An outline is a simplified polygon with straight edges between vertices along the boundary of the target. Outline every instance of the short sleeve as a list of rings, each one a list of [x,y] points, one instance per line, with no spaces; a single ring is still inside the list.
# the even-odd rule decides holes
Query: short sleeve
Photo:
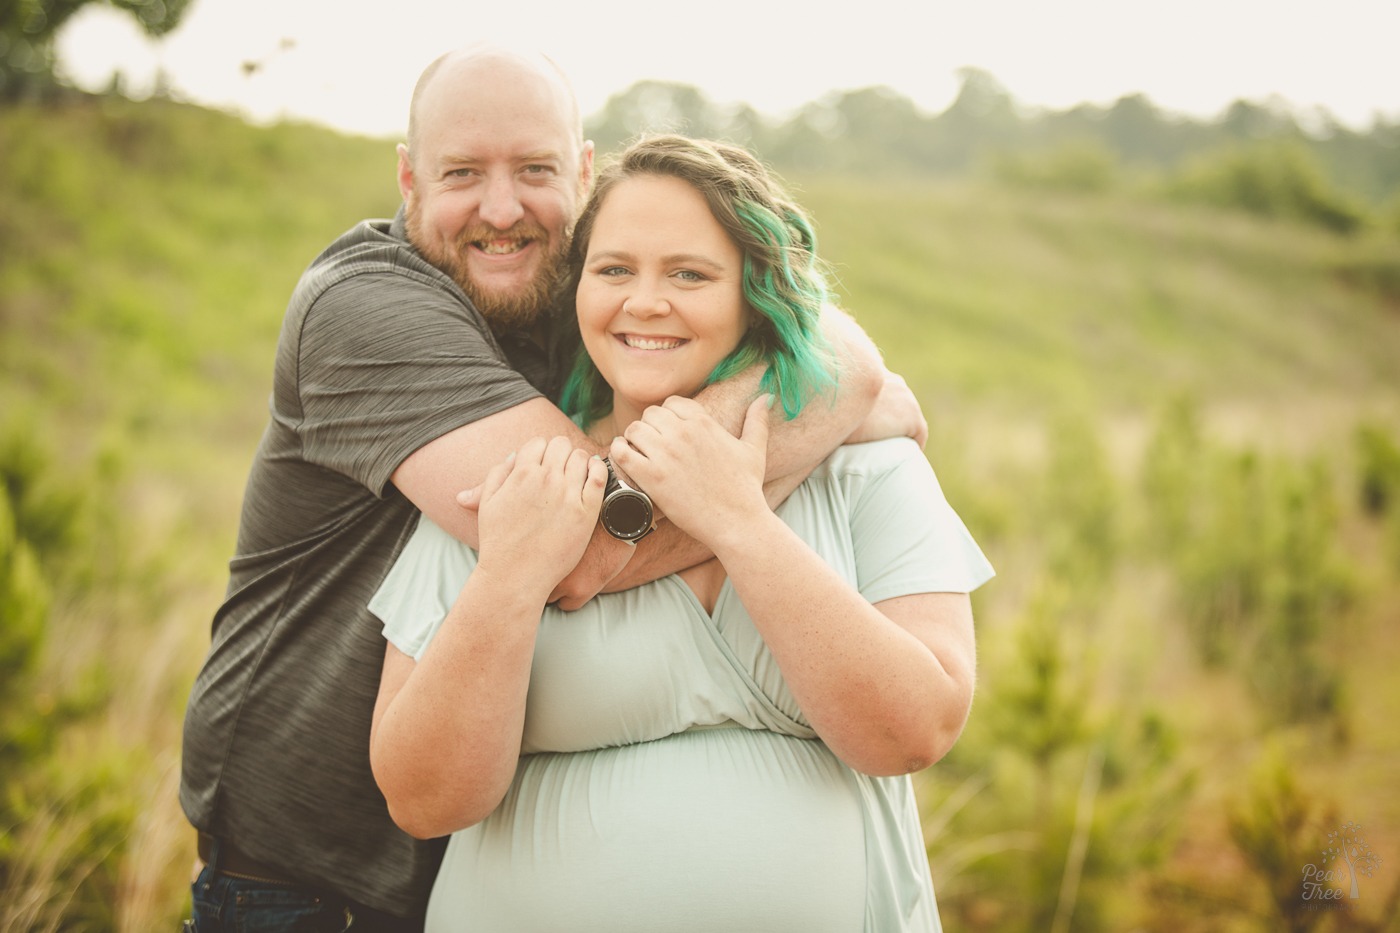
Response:
[[[851,527],[859,590],[872,603],[899,596],[933,592],[971,592],[995,575],[993,568],[956,512],[946,499],[931,466],[915,443],[901,439],[870,444],[869,463],[852,490]]]
[[[308,309],[297,338],[294,408],[298,413],[305,459],[350,476],[381,496],[393,472],[411,452],[451,430],[541,395],[510,365],[478,313],[443,284],[415,274],[387,270],[354,274],[329,286]]]
[[[418,661],[440,627],[477,562],[476,553],[422,515],[413,534],[369,604],[370,611],[382,621],[384,637],[402,652]]]

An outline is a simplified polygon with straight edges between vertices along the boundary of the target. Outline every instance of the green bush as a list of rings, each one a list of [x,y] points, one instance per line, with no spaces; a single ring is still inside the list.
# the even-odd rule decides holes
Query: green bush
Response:
[[[1164,542],[1160,550],[1172,571],[1184,622],[1202,662],[1210,667],[1241,666],[1268,721],[1295,722],[1321,717],[1345,733],[1343,681],[1327,654],[1325,636],[1336,629],[1353,601],[1355,585],[1339,550],[1339,511],[1331,472],[1318,461],[1299,465],[1281,457],[1269,458],[1255,450],[1231,451],[1204,443],[1189,408],[1177,407],[1170,412],[1151,443],[1143,470],[1152,538]]]
[[[1046,582],[1031,598],[1026,611],[986,651],[980,663],[984,672],[970,733],[933,772],[941,781],[962,778],[953,796],[975,789],[950,817],[925,821],[948,824],[933,841],[929,856],[940,884],[940,903],[944,917],[959,928],[1010,931],[1117,930],[1132,911],[1121,896],[1125,880],[1160,863],[1170,854],[1193,778],[1180,759],[1181,738],[1164,713],[1142,697],[1102,696],[1100,679],[1106,660],[1096,646],[1095,623],[1070,581]]]
[[[1342,234],[1354,233],[1366,223],[1366,213],[1350,197],[1336,190],[1327,182],[1312,156],[1300,144],[1270,142],[1243,147],[1232,147],[1188,161],[1182,168],[1166,177],[1165,188],[1169,196],[1179,201],[1201,203],[1222,208],[1243,210],[1263,217],[1303,221]]]
[[[1366,513],[1374,517],[1400,510],[1400,444],[1388,428],[1372,421],[1358,426],[1355,437],[1359,463],[1359,481],[1358,486],[1361,506]]]
[[[1117,480],[1110,466],[1098,430],[1083,417],[1058,418],[1050,434],[1050,458],[1043,491],[1041,535],[1048,552],[1049,572],[1057,577],[1075,580],[1081,598],[1093,599],[1112,574],[1122,544],[1119,517],[1122,508]]]
[[[1267,907],[1280,929],[1293,933],[1307,933],[1326,919],[1326,912],[1317,909],[1317,903],[1304,898],[1304,866],[1316,862],[1323,848],[1322,820],[1335,820],[1335,814],[1320,815],[1322,804],[1300,785],[1295,770],[1275,748],[1264,755],[1250,773],[1244,795],[1230,804],[1226,818],[1231,840],[1265,890]]]
[[[76,768],[59,742],[66,731],[99,714],[111,694],[111,678],[100,668],[83,673],[76,687],[59,689],[45,678],[52,650],[49,635],[58,594],[91,579],[87,546],[92,525],[81,493],[91,477],[57,467],[54,456],[37,442],[31,423],[18,417],[0,428],[0,616],[5,620],[0,629],[0,840],[0,929],[114,929],[119,859],[139,803],[124,792],[125,783],[106,778],[102,759],[85,752]],[[140,751],[127,748],[110,753],[110,766],[128,767]]]
[[[1145,450],[1141,474],[1141,489],[1146,512],[1145,549],[1150,555],[1179,558],[1189,543],[1199,516],[1200,456],[1203,438],[1198,404],[1186,397],[1178,395],[1159,414]]]

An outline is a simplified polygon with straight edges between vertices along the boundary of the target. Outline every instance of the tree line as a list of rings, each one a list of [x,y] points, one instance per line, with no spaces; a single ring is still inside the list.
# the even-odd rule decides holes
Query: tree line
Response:
[[[666,130],[728,140],[751,147],[781,169],[808,174],[938,177],[990,171],[1005,182],[1101,190],[1149,179],[1171,197],[1310,221],[1346,234],[1376,224],[1400,234],[1400,116],[1376,116],[1368,131],[1349,128],[1323,109],[1301,115],[1283,101],[1236,101],[1215,119],[1192,119],[1161,110],[1143,93],[1125,95],[1108,107],[1085,103],[1059,112],[1022,107],[994,76],[980,68],[959,69],[960,91],[942,113],[924,114],[905,96],[881,86],[834,93],[804,106],[787,119],[770,119],[747,105],[717,106],[692,85],[646,80],[613,97],[585,125],[603,152],[615,151],[639,134]],[[0,103],[52,99],[68,95],[54,52],[56,33],[77,11],[96,0],[15,0],[0,3]],[[152,38],[167,35],[181,23],[191,0],[107,0],[133,17]]]
[[[872,176],[956,176],[989,169],[1004,174],[1017,165],[1069,159],[1085,174],[1085,163],[1097,164],[1100,178],[1107,173],[1142,175],[1184,171],[1208,155],[1282,147],[1316,164],[1324,180],[1360,210],[1388,210],[1400,197],[1400,117],[1377,116],[1367,131],[1351,129],[1325,111],[1301,114],[1282,101],[1253,102],[1239,99],[1215,119],[1189,118],[1162,110],[1143,94],[1128,94],[1107,107],[1085,103],[1065,110],[1033,110],[1019,104],[992,74],[972,67],[959,70],[960,90],[942,113],[924,114],[911,100],[884,86],[839,92],[808,104],[786,119],[766,118],[748,105],[717,106],[691,85],[645,80],[614,96],[585,125],[602,152],[612,151],[639,133],[671,130],[749,145],[782,169],[796,172]]]

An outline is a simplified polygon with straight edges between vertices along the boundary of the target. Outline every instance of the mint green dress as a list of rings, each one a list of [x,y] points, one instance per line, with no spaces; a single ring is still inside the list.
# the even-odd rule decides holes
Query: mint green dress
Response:
[[[452,835],[429,902],[427,930],[481,933],[717,933],[939,931],[940,925],[911,778],[867,776],[844,765],[821,741],[802,714],[753,622],[727,583],[709,614],[684,582],[674,576],[625,592],[600,596],[575,613],[545,609],[532,668],[520,764],[507,797],[484,822]],[[922,452],[909,440],[893,440],[840,448],[779,508],[778,514],[871,602],[923,592],[969,592],[992,576],[992,569],[943,495]],[[371,604],[390,642],[420,659],[476,562],[475,554],[425,518]]]

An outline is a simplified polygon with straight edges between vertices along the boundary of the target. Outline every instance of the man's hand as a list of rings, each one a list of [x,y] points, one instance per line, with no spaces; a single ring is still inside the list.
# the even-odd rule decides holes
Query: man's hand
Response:
[[[923,448],[928,440],[928,425],[917,399],[903,378],[897,374],[886,370],[881,388],[873,408],[862,424],[844,441],[848,444],[862,443],[894,437],[911,437]]]

